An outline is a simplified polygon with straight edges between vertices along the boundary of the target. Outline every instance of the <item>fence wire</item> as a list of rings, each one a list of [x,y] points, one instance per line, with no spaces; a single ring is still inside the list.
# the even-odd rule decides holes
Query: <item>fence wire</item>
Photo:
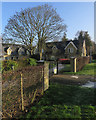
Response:
[[[9,117],[13,117],[19,114],[22,110],[22,104],[24,107],[24,108],[29,105],[32,104],[35,99],[35,97],[40,95],[41,93],[42,95],[43,89],[43,76],[44,78],[43,74],[44,70],[43,66],[36,66],[32,67],[30,66],[28,67],[27,67],[20,69],[16,71],[12,71],[5,73],[2,74],[2,106],[3,118]],[[22,94],[23,92],[23,99],[22,98]],[[23,101],[23,105],[22,103],[22,99]],[[22,83],[21,81],[22,79]],[[24,91],[22,92],[20,91]]]

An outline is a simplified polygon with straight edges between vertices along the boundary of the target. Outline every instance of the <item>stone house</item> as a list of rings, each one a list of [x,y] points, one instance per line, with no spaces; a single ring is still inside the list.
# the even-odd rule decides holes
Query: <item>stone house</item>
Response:
[[[67,58],[81,56],[86,56],[86,51],[85,40],[82,44],[82,52],[80,56],[79,51],[79,42],[80,41],[76,40],[71,41],[73,40],[70,40],[66,41],[62,42],[64,41],[52,42],[50,42],[46,44],[46,53],[45,51],[46,55],[46,59],[49,60],[53,60],[61,58]]]
[[[50,42],[46,43],[46,49],[45,53],[43,50],[43,59],[50,60],[55,60],[61,58],[67,58],[81,56],[86,56],[86,45],[85,40],[82,44],[82,52],[80,56],[79,51],[79,41],[77,40],[70,40],[66,41],[62,42],[64,41],[52,42]],[[2,55],[0,57],[2,57],[3,60],[14,59],[18,59],[23,57],[27,57],[30,56],[30,53],[24,45],[12,44],[2,44]],[[34,55],[38,54],[38,48],[36,47],[33,52],[35,52],[32,54],[36,54]]]
[[[30,53],[26,48],[24,45],[10,44],[2,44],[2,56],[1,56],[3,60],[16,59],[17,59],[21,58],[25,56],[29,56],[30,54]]]

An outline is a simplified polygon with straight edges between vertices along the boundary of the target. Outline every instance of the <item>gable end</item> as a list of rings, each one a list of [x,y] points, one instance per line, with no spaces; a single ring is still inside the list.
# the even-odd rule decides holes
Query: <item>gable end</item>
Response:
[[[73,45],[76,50],[77,50],[77,48],[72,41],[70,42],[69,42],[65,48],[66,49],[71,43]]]

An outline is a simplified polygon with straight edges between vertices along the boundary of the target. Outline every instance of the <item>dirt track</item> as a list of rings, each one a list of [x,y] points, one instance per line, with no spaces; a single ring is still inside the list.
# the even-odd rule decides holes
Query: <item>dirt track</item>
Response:
[[[88,82],[89,81],[93,81],[94,82],[95,81],[96,83],[96,77],[92,76],[84,75],[53,75],[50,79],[51,84],[53,82],[57,82],[62,84],[75,85],[82,85]]]

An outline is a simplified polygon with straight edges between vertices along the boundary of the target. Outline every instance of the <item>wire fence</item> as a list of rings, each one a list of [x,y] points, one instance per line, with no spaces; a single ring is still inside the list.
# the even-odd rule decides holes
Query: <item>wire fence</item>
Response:
[[[44,91],[43,88],[44,88],[43,84],[44,74],[43,75],[44,71],[44,67],[43,65],[41,66],[32,66],[34,67],[29,66],[18,70],[16,71],[12,71],[5,73],[2,74],[2,106],[3,118],[8,117],[13,117],[19,114],[21,112],[19,111],[24,111],[26,106],[27,106],[33,103],[35,99],[36,96],[40,96],[43,92]]]

